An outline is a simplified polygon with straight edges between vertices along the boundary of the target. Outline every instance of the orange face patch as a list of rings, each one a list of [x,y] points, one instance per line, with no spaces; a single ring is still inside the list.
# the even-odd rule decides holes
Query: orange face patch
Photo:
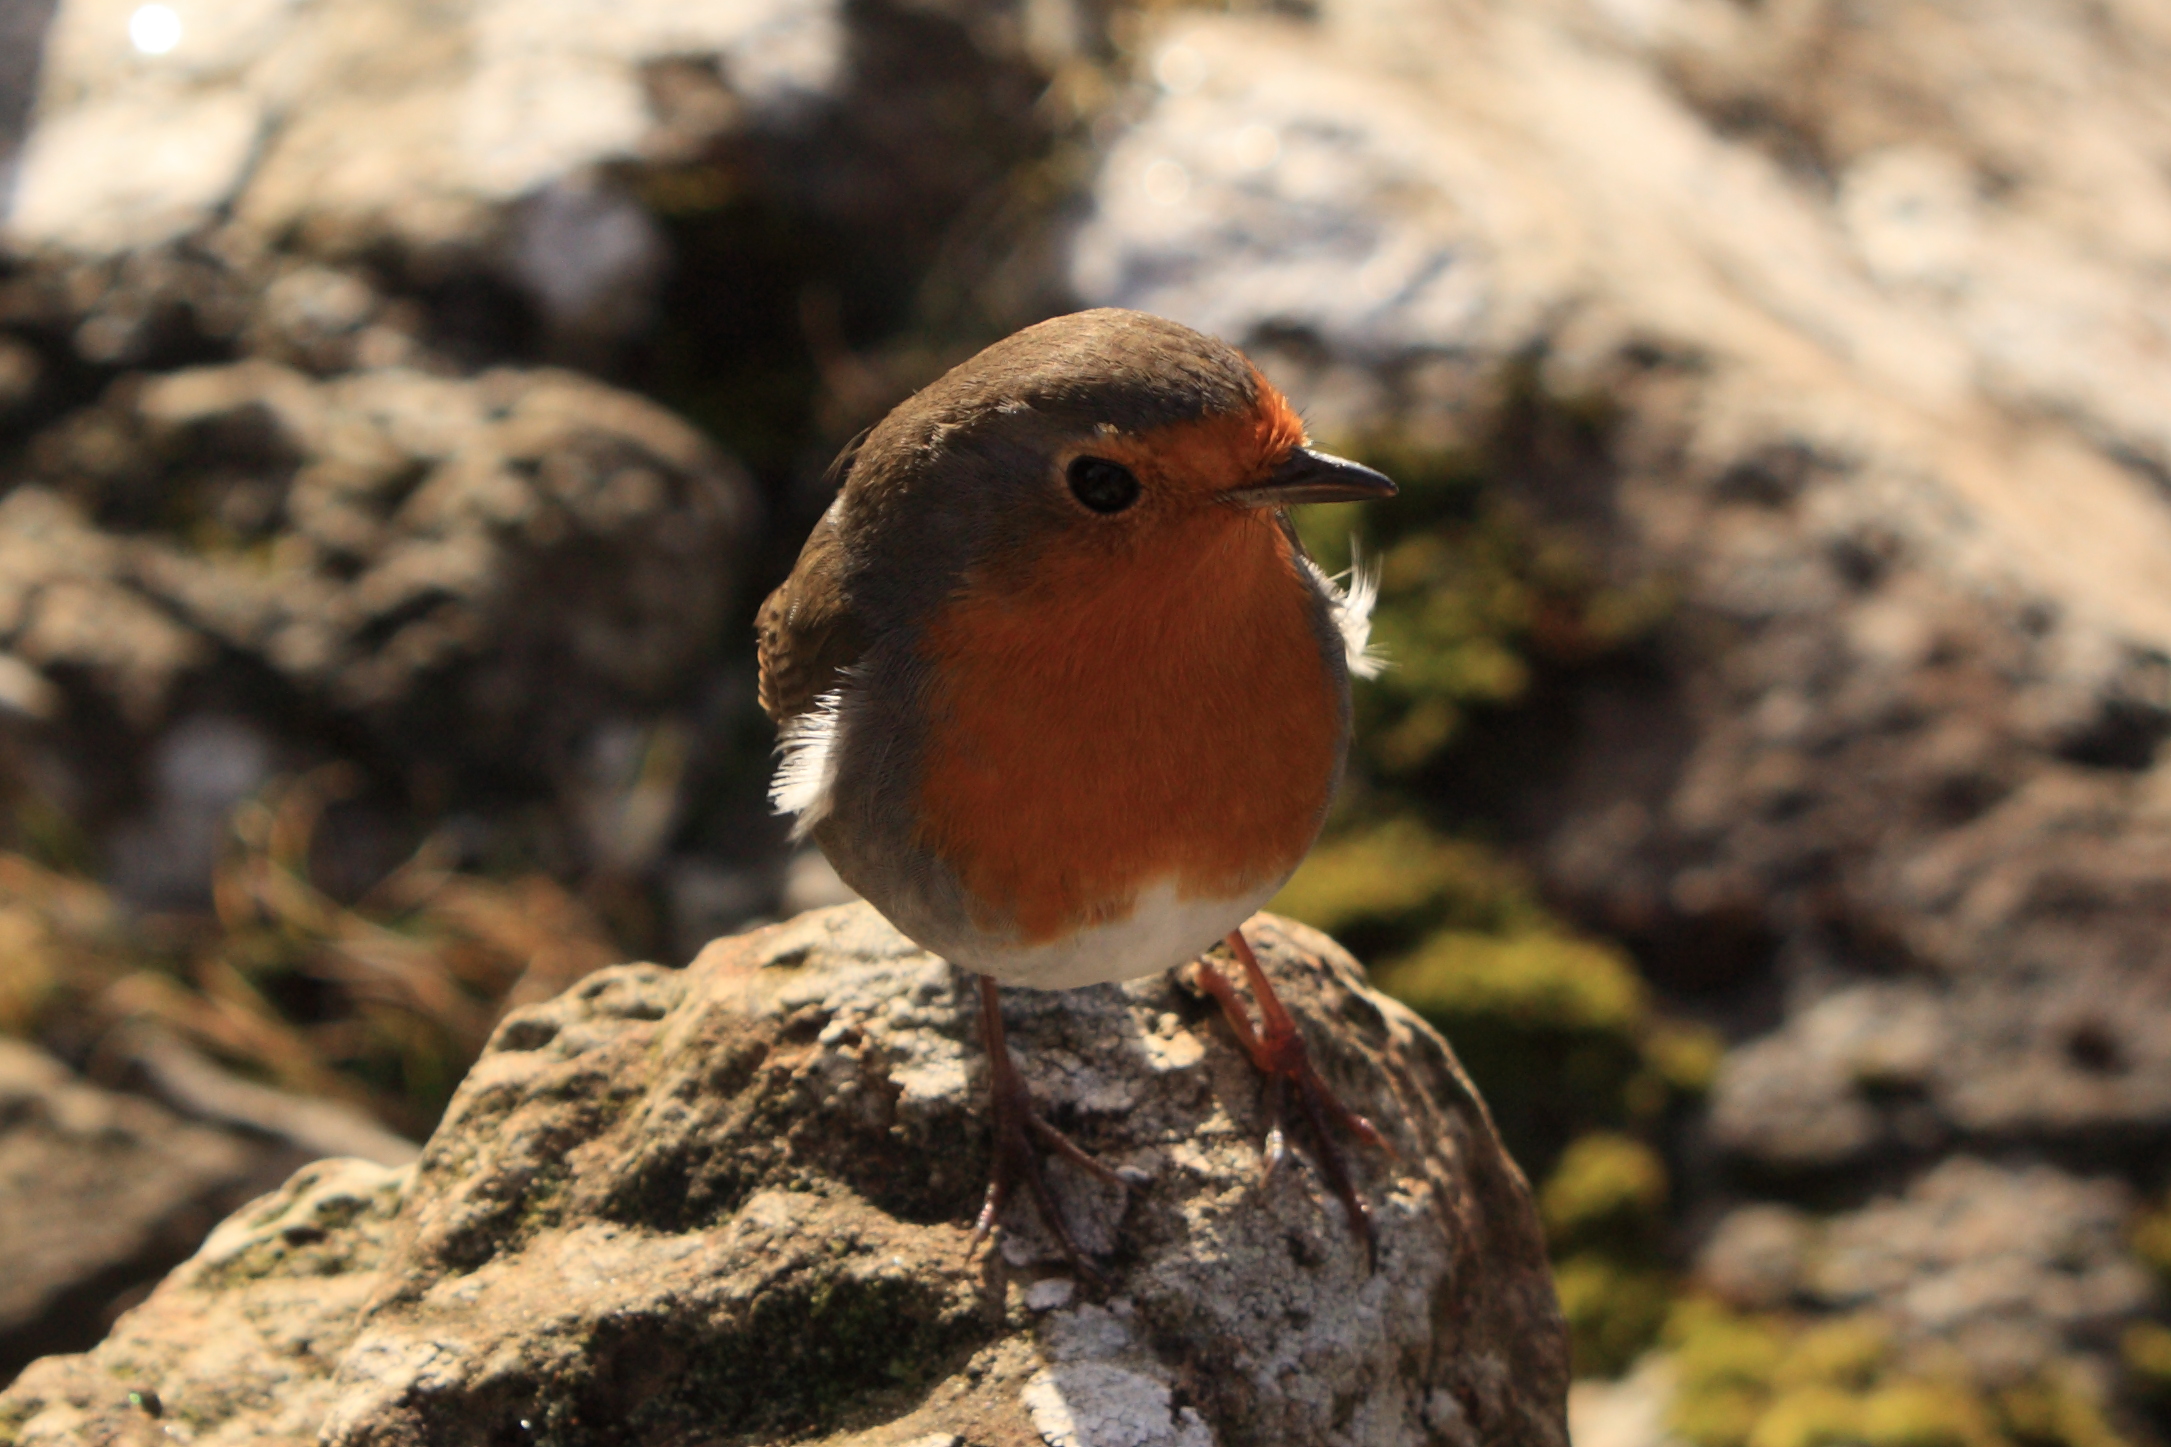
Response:
[[[1160,509],[1112,552],[1089,521],[1075,546],[1057,537],[1020,569],[981,579],[931,620],[921,646],[933,672],[919,795],[921,842],[953,869],[983,917],[978,922],[1033,944],[1128,914],[1140,889],[1167,878],[1184,898],[1230,898],[1264,886],[1294,867],[1314,839],[1339,769],[1344,714],[1339,682],[1323,655],[1312,599],[1288,540],[1271,516],[1216,504]],[[1207,493],[1254,482],[1303,438],[1288,405],[1262,383],[1262,406],[1254,415],[1198,420],[1093,452],[1131,465],[1147,484]]]
[[[1250,412],[1210,415],[1135,436],[1115,436],[1083,450],[1128,465],[1152,491],[1157,482],[1170,500],[1195,500],[1254,482],[1268,473],[1306,439],[1302,422],[1285,398],[1254,370],[1258,401]]]

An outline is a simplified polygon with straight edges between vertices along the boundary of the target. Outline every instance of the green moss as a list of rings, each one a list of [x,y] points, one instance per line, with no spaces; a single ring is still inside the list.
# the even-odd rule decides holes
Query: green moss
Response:
[[[1625,958],[1612,947],[1553,930],[1507,936],[1452,928],[1430,935],[1412,955],[1379,971],[1380,986],[1408,1003],[1448,1038],[1480,1087],[1511,1150],[1533,1177],[1543,1177],[1568,1143],[1592,1129],[1620,1129],[1638,1117],[1629,1085],[1645,1072],[1640,1043],[1646,1026],[1647,993]]]
[[[1642,1142],[1623,1135],[1600,1132],[1582,1137],[1570,1145],[1543,1186],[1539,1200],[1542,1219],[1556,1247],[1601,1241],[1635,1241],[1649,1236],[1658,1225],[1667,1199],[1667,1173],[1657,1154]]]
[[[2143,1213],[2133,1226],[2130,1238],[2135,1253],[2154,1270],[2167,1287],[2171,1287],[2171,1200],[2166,1200],[2153,1210]]]
[[[1664,1331],[1678,1371],[1678,1391],[1669,1416],[1673,1430],[1696,1447],[1825,1447],[1840,1443],[1876,1447],[2127,1447],[2099,1404],[2076,1376],[2054,1368],[2029,1381],[1994,1392],[1956,1366],[1931,1369],[1926,1362],[1894,1351],[1886,1327],[1874,1317],[1816,1320],[1738,1314],[1709,1301],[1688,1300],[1674,1310]]]
[[[1709,1092],[1726,1049],[1724,1039],[1707,1027],[1676,1022],[1657,1022],[1644,1041],[1644,1056],[1664,1087],[1683,1096],[1699,1097]]]
[[[600,1333],[591,1353],[597,1373],[578,1414],[588,1421],[624,1421],[636,1440],[676,1440],[688,1426],[708,1430],[724,1422],[737,1432],[792,1437],[829,1430],[867,1406],[914,1390],[943,1372],[987,1335],[987,1324],[957,1301],[932,1295],[929,1283],[905,1275],[869,1277],[825,1267],[768,1294],[750,1317],[719,1336],[698,1343],[665,1341],[632,1323]]]
[[[1897,1382],[1869,1394],[1863,1403],[1860,1416],[1863,1439],[1873,1447],[1996,1447],[2001,1438],[1982,1399],[1965,1387],[1952,1383],[1917,1380]]]
[[[1831,1447],[1835,1444],[1858,1444],[1864,1441],[1860,1421],[1862,1403],[1858,1397],[1827,1386],[1812,1384],[1793,1389],[1766,1403],[1748,1434],[1746,1447]]]
[[[1555,1284],[1570,1333],[1573,1367],[1578,1376],[1611,1376],[1625,1369],[1650,1347],[1663,1326],[1677,1288],[1670,1274],[1651,1267],[1626,1263],[1600,1250],[1575,1254],[1555,1265]]]
[[[2120,1355],[2124,1365],[2143,1395],[2158,1401],[2171,1401],[2171,1328],[2155,1320],[2132,1323],[2121,1336]]]
[[[2127,1441],[2108,1421],[2098,1401],[2071,1374],[2053,1371],[2035,1380],[1997,1393],[1996,1402],[2007,1437],[2027,1447],[2128,1447]]]
[[[1425,1015],[1447,1022],[1485,1023],[1520,1031],[1630,1038],[1643,1022],[1647,1001],[1646,989],[1625,956],[1611,946],[1549,931],[1504,937],[1465,930],[1446,930],[1432,936],[1416,954],[1383,975],[1383,985]]]
[[[1747,1438],[1747,1447],[1831,1447],[1835,1444],[1860,1444],[1864,1447],[1994,1447],[2001,1441],[1985,1403],[1962,1387],[1913,1379],[1862,1394],[1815,1382],[1783,1391],[1761,1411]]]
[[[1375,951],[1402,952],[1419,941],[1427,931],[1447,926],[1498,932],[1541,928],[1548,919],[1522,874],[1481,844],[1447,837],[1406,816],[1356,830],[1318,846],[1269,907],[1343,938],[1364,936]]]
[[[1691,1297],[1672,1312],[1665,1328],[1665,1339],[1672,1348],[1680,1382],[1679,1405],[1693,1406],[1698,1398],[1711,1394],[1742,1391],[1766,1395],[1785,1361],[1789,1344],[1786,1330],[1776,1319],[1739,1316],[1712,1302]],[[1716,1440],[1699,1436],[1698,1441]]]
[[[1787,1354],[1773,1374],[1774,1385],[1782,1390],[1815,1384],[1860,1391],[1872,1385],[1891,1350],[1890,1334],[1884,1323],[1872,1317],[1856,1316],[1818,1322],[1805,1328],[1792,1340]]]
[[[1590,665],[1641,641],[1672,611],[1673,589],[1652,578],[1617,587],[1567,538],[1534,525],[1495,488],[1466,452],[1431,453],[1377,446],[1354,449],[1401,481],[1404,494],[1385,507],[1300,520],[1308,546],[1333,567],[1361,553],[1377,571],[1380,588],[1372,637],[1391,667],[1358,690],[1358,757],[1375,779],[1427,785],[1476,720],[1527,704],[1547,672]],[[1353,528],[1367,539],[1351,544]]]

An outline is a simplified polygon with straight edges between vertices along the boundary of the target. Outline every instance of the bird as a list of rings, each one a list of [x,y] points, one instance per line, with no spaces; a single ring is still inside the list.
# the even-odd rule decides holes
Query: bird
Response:
[[[973,1236],[988,1235],[1020,1184],[1070,1260],[1091,1271],[1046,1184],[1043,1147],[1109,1180],[1114,1175],[1036,1113],[1002,1031],[1000,985],[1059,991],[1192,965],[1268,1085],[1267,1169],[1284,1157],[1283,1100],[1292,1090],[1312,1129],[1319,1162],[1359,1238],[1377,1254],[1372,1221],[1330,1139],[1336,1129],[1385,1149],[1383,1137],[1323,1083],[1240,927],[1288,880],[1316,840],[1343,770],[1352,724],[1350,679],[1379,667],[1368,641],[1376,586],[1356,569],[1346,589],[1307,555],[1285,511],[1296,504],[1389,499],[1396,485],[1377,470],[1314,448],[1292,405],[1236,347],[1167,318],[1106,307],[1046,319],[990,345],[908,398],[843,448],[828,472],[836,494],[756,620],[759,703],[780,729],[770,801],[858,893],[917,945],[978,976],[981,1036],[990,1060],[994,1168]],[[1261,1014],[1255,1027],[1232,981],[1203,956],[1226,942]]]

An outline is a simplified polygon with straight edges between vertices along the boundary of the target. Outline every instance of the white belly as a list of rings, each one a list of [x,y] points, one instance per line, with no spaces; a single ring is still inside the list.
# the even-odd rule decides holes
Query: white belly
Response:
[[[1044,943],[1023,945],[976,932],[960,939],[920,942],[955,963],[1005,983],[1039,989],[1063,989],[1135,978],[1180,966],[1199,956],[1256,912],[1281,887],[1278,880],[1242,897],[1222,899],[1179,898],[1173,884],[1165,882],[1141,892],[1130,915]]]

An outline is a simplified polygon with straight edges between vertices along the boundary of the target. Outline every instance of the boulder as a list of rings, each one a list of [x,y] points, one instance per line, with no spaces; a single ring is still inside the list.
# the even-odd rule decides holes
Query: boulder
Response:
[[[672,219],[707,214],[754,191],[867,229],[886,271],[904,250],[924,259],[964,205],[1040,140],[1038,64],[1064,60],[1084,41],[1079,24],[1023,25],[1003,7],[846,6],[837,0],[754,0],[726,6],[659,0],[532,7],[507,0],[370,0],[325,11],[270,3],[164,9],[147,28],[135,0],[23,5],[22,29],[51,22],[11,203],[0,193],[0,248],[65,273],[69,307],[96,324],[72,328],[77,351],[95,363],[140,365],[178,331],[350,367],[368,321],[395,295],[406,305],[370,340],[379,358],[408,322],[499,357],[538,340],[556,357],[598,366],[653,327],[675,261]],[[717,288],[747,286],[743,255],[696,267]],[[0,156],[10,138],[0,71]]]
[[[741,468],[676,416],[635,396],[566,371],[502,368],[464,379],[387,366],[324,380],[270,361],[254,360],[131,378],[38,436],[14,468],[0,461],[0,583],[0,717],[38,764],[25,767],[104,839],[109,881],[131,902],[166,908],[202,904],[233,808],[276,776],[375,741],[406,773],[392,788],[458,778],[469,798],[508,778],[567,795],[579,854],[595,865],[637,872],[652,863],[673,815],[627,824],[623,799],[647,738],[669,729],[729,617],[760,510]]]
[[[0,1381],[41,1353],[87,1347],[102,1336],[118,1309],[191,1252],[219,1217],[289,1173],[305,1157],[288,1147],[180,1119],[156,1103],[92,1086],[40,1051],[0,1037],[0,1254]]]
[[[389,720],[402,708],[426,708],[486,754],[529,739],[539,726],[577,734],[614,710],[662,696],[714,640],[756,515],[746,476],[692,428],[655,405],[569,372],[503,369],[465,380],[388,367],[323,380],[265,361],[188,369],[131,382],[38,439],[0,520],[0,585],[15,604],[4,632],[18,654],[43,667],[71,666],[102,676],[119,701],[155,714],[175,673],[222,650],[247,656],[339,710]],[[453,697],[416,698],[429,685],[453,674]],[[56,593],[82,599],[72,611],[49,598]],[[108,621],[97,632],[77,612]]]
[[[197,1443],[321,1440],[342,1446],[456,1441],[1068,1444],[1072,1447],[1493,1442],[1563,1447],[1567,1347],[1528,1190],[1446,1045],[1403,1007],[1368,990],[1351,959],[1316,932],[1263,915],[1249,930],[1331,1082],[1382,1127],[1395,1152],[1354,1157],[1358,1188],[1378,1216],[1377,1264],[1301,1155],[1263,1175],[1261,1086],[1210,1003],[1173,976],[1065,993],[1006,992],[1011,1043],[1042,1108],[1130,1183],[1118,1188],[1056,1163],[1053,1189],[1106,1279],[1082,1278],[1020,1204],[987,1249],[968,1230],[986,1180],[988,1124],[970,978],[903,941],[865,905],[848,905],[712,945],[687,971],[618,966],[506,1019],[411,1173],[349,1163],[316,1165],[226,1224],[94,1353],[39,1362],[0,1401],[0,1441],[22,1447],[185,1424]]]
[[[2043,1372],[2065,1352],[2112,1349],[2126,1324],[2156,1304],[2157,1286],[2128,1249],[2127,1234],[2134,1212],[2133,1194],[2123,1181],[2108,1177],[2077,1178],[2045,1164],[1998,1162],[1957,1154],[1911,1182],[1904,1193],[1886,1197],[1832,1223],[1812,1253],[1804,1283],[1809,1299],[1832,1310],[1882,1306],[1901,1347],[1928,1340],[1949,1343],[1988,1382],[2010,1382]]]
[[[425,246],[469,239],[503,204],[608,162],[633,160],[656,141],[646,69],[669,59],[702,56],[712,73],[711,131],[739,120],[743,109],[784,109],[835,86],[843,62],[840,6],[821,0],[705,7],[668,0],[614,6],[564,5],[545,12],[488,0],[443,9],[405,0],[388,0],[321,13],[270,4],[178,9],[170,25],[146,34],[131,0],[74,0],[60,7],[48,35],[36,122],[25,145],[9,230],[18,246],[110,255],[147,248],[193,231],[229,208],[266,232],[300,227],[343,248],[389,234]],[[636,246],[618,259],[642,266]]]

